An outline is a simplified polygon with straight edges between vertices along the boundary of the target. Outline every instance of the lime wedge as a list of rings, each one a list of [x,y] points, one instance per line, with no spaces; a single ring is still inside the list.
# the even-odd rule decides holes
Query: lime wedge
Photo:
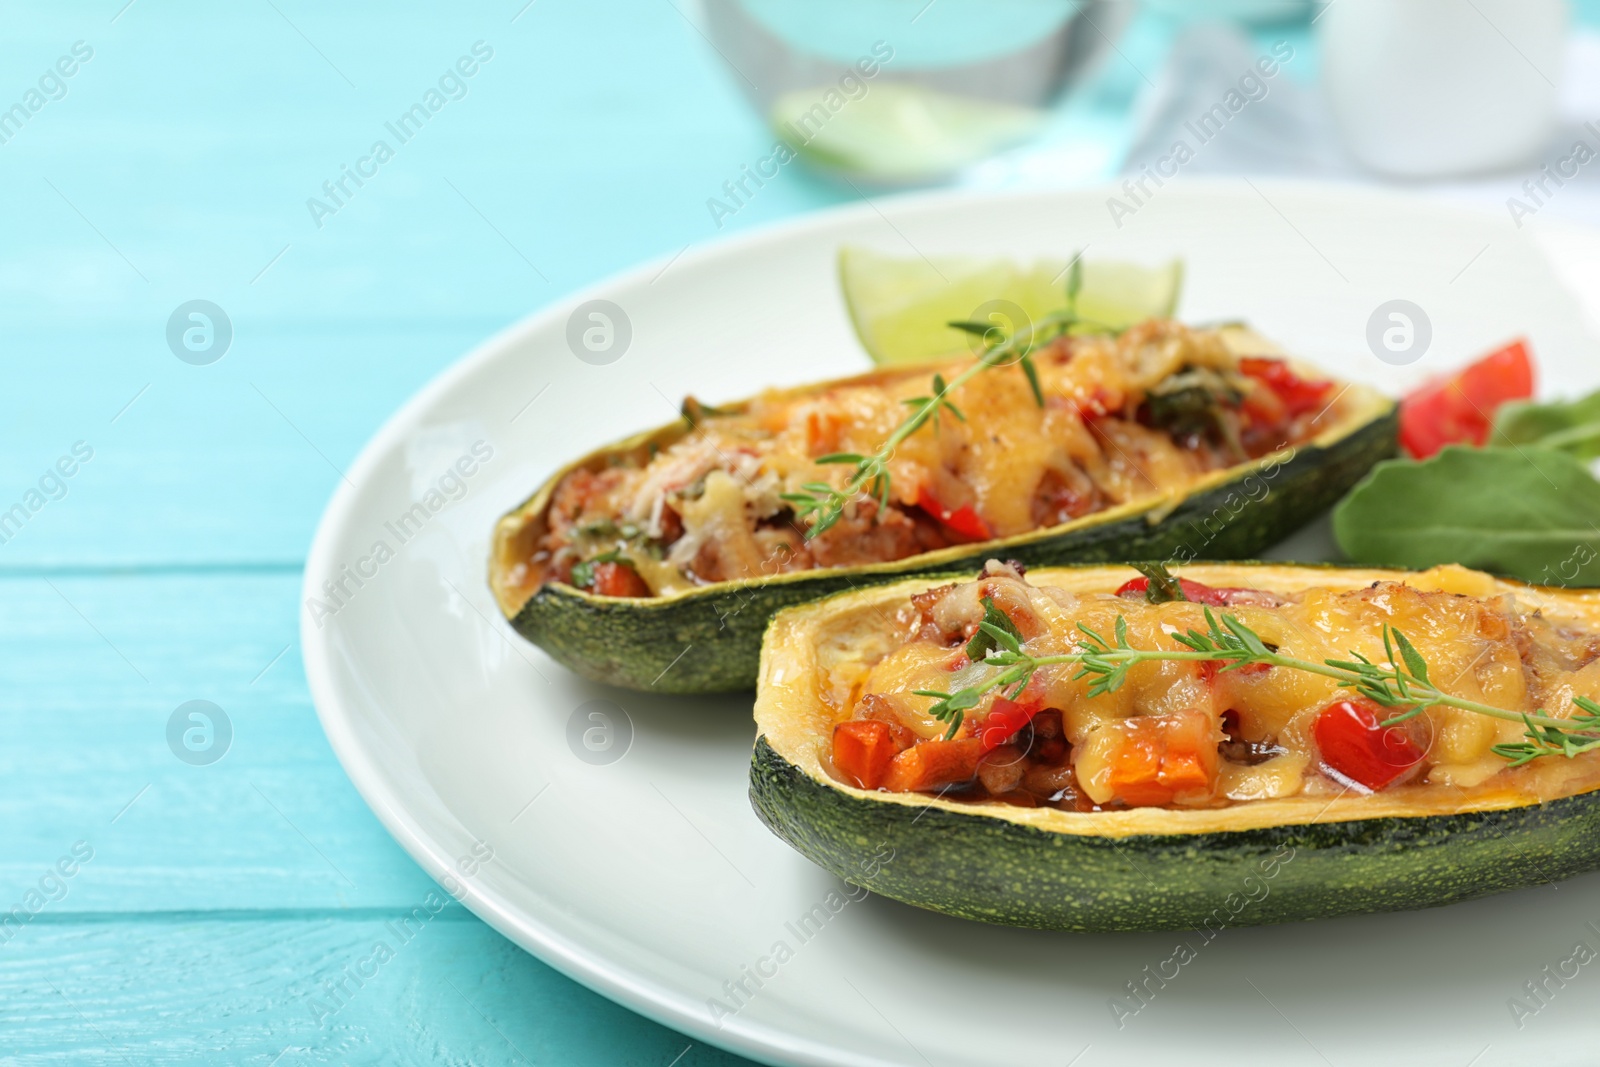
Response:
[[[888,256],[848,245],[839,252],[839,271],[842,293],[856,333],[875,364],[909,363],[967,351],[969,335],[946,325],[951,320],[970,320],[990,301],[1009,301],[1034,320],[1065,307],[1069,260],[1041,260],[1026,267],[1005,259],[950,256],[933,258]],[[1081,316],[1095,325],[1119,329],[1153,317],[1170,317],[1176,309],[1184,273],[1181,259],[1156,267],[1117,262],[1084,260],[1077,308]]]

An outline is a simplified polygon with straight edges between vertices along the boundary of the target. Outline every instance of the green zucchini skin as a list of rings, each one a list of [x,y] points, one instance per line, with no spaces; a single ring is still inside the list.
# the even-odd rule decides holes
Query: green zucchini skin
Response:
[[[1064,931],[1218,930],[1227,926],[1266,925],[1353,914],[1433,907],[1549,882],[1600,867],[1600,791],[1499,811],[1289,825],[1249,830],[1108,837],[1054,833],[981,814],[885,802],[847,792],[811,777],[774,750],[762,735],[753,752],[750,794],[756,813],[780,837],[823,869],[881,895],[936,912],[989,923]]]
[[[1118,516],[1101,523],[1082,521],[1068,530],[1041,530],[963,551],[951,548],[884,564],[799,572],[744,582],[719,583],[684,594],[655,598],[602,598],[556,582],[540,587],[510,621],[520,634],[580,676],[625,688],[687,695],[747,690],[755,685],[762,636],[771,617],[780,609],[848,590],[892,582],[918,574],[976,571],[988,558],[1014,559],[1032,566],[1156,559],[1185,561],[1250,559],[1335,503],[1378,462],[1397,453],[1398,411],[1391,405],[1327,445],[1302,445],[1267,478],[1252,468],[1233,479],[1192,495],[1156,522],[1141,514]]]

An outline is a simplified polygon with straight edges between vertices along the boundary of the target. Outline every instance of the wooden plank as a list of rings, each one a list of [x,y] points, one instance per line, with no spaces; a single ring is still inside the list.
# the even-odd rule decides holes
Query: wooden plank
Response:
[[[78,496],[98,478],[105,501],[54,504],[33,541],[3,546],[0,561],[79,558],[171,559],[180,546],[207,559],[295,558],[332,481],[320,459],[250,388],[253,382],[336,463],[345,464],[382,417],[434,372],[498,327],[596,277],[705,238],[847,196],[791,168],[719,230],[704,203],[772,140],[699,37],[670,5],[635,3],[621,35],[613,12],[579,4],[538,5],[509,15],[502,4],[484,2],[421,10],[358,3],[334,11],[296,2],[197,14],[184,6],[133,5],[114,22],[38,2],[13,12],[0,60],[8,71],[42,70],[79,38],[96,50],[67,87],[6,144],[0,191],[11,208],[0,254],[0,343],[8,354],[9,389],[0,402],[0,498],[22,492],[61,449],[82,438],[106,447]],[[386,132],[384,124],[436,83],[442,71],[480,39],[495,52],[455,99],[319,229],[305,203]],[[236,327],[234,346],[220,364],[197,368],[178,362],[165,347],[165,320],[181,301],[203,297],[224,307]],[[617,70],[652,88],[619,107]],[[593,48],[550,48],[550,40],[605,41],[603,63]],[[113,428],[107,421],[148,382],[152,390]],[[95,543],[80,533],[119,531]]]
[[[405,909],[357,917],[170,914],[138,919],[113,915],[36,923],[0,948],[0,1058],[19,1067],[96,1063],[183,1067],[203,1063],[290,1067],[314,1065],[617,1063],[650,1067],[729,1067],[750,1062],[691,1040],[592,994],[528,955],[456,905],[423,893]]]
[[[29,4],[0,48],[6,70],[44,69],[75,40],[90,38],[96,57],[6,145],[0,192],[10,207],[0,261],[0,349],[8,353],[8,389],[0,401],[0,509],[21,498],[55,459],[80,439],[96,448],[96,459],[13,540],[0,546],[0,566],[299,559],[337,474],[386,415],[432,375],[496,329],[602,275],[734,229],[847,196],[790,167],[720,231],[704,207],[726,178],[770,148],[770,138],[699,38],[670,5],[636,4],[627,35],[616,35],[615,15],[586,5],[534,5],[513,22],[501,5],[482,3],[422,11],[367,4],[331,12],[288,2],[197,18],[183,6],[133,5],[114,25],[51,5]],[[319,230],[305,203],[479,38],[497,52],[455,100]],[[233,346],[219,364],[191,367],[167,351],[165,322],[180,303],[198,297],[221,304],[234,324]],[[616,70],[651,84],[651,92],[618,107]],[[557,40],[605,40],[603,63],[591,49],[547,47]]]
[[[296,562],[303,558],[324,505],[366,439],[406,397],[493,328],[492,321],[379,329],[367,336],[322,329],[241,323],[237,352],[212,367],[192,367],[170,357],[92,375],[78,387],[28,397],[11,391],[0,403],[0,512],[20,502],[61,459],[74,475],[46,485],[25,525],[0,529],[0,574],[49,567]],[[92,364],[96,352],[127,350],[140,346],[122,331],[104,330],[73,338],[68,357]],[[41,334],[13,332],[7,343],[27,364],[62,346]],[[92,448],[92,459],[79,463],[71,448],[80,441],[79,454]]]
[[[325,741],[306,692],[294,620],[297,573],[141,575],[0,579],[0,721],[10,742],[0,748],[0,821],[8,827],[0,860],[0,892],[22,892],[76,840],[89,841],[96,853],[57,910],[107,910],[395,906],[413,899],[432,884],[379,826],[345,776]],[[167,722],[179,704],[196,698],[216,702],[232,722],[233,738],[225,757],[207,767],[182,762],[167,743]]]
[[[0,400],[0,510],[18,501],[80,439],[96,454],[0,551],[0,720],[9,742],[0,749],[0,900],[19,900],[80,839],[96,850],[54,902],[0,951],[0,1061],[23,1064],[619,1062],[657,1067],[738,1062],[646,1022],[563,979],[454,906],[440,915],[322,1026],[306,1004],[318,982],[365,957],[389,918],[421,901],[433,885],[376,824],[332,757],[309,705],[295,647],[299,564],[338,473],[391,410],[485,336],[580,285],[654,255],[851,195],[791,168],[718,231],[704,201],[770,146],[770,136],[674,5],[507,4],[485,0],[423,8],[359,2],[328,9],[300,0],[227,7],[116,2],[103,9],[26,0],[10,6],[0,56],[9,101],[77,39],[96,55],[0,152],[0,193],[8,207],[0,253],[0,337],[8,384]],[[477,38],[496,48],[496,59],[323,228],[313,224],[305,203]],[[166,747],[165,724],[176,704],[199,697],[224,706],[237,732],[227,757],[208,767],[185,765]],[[236,330],[228,355],[208,367],[179,362],[163,336],[174,307],[196,297],[220,303]]]

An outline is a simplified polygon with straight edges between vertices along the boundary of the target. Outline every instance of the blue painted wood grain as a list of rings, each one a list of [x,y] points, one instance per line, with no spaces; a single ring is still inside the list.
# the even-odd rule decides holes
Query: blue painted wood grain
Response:
[[[0,108],[22,98],[63,55],[93,50],[52,98],[0,144],[0,511],[17,501],[77,442],[94,453],[0,549],[0,903],[45,887],[48,902],[20,929],[0,928],[0,1063],[418,1064],[611,1063],[689,1067],[744,1062],[632,1015],[558,975],[452,904],[330,1014],[316,1010],[325,988],[434,887],[367,811],[330,752],[310,706],[296,644],[298,573],[323,503],[363,442],[406,396],[484,337],[584,283],[710,237],[854,198],[853,192],[792,167],[718,229],[704,204],[728,176],[768,151],[771,138],[681,10],[667,0],[467,0],[457,3],[281,0],[19,0],[7,5],[0,42]],[[314,220],[306,201],[365,153],[391,121],[477,43],[493,52],[454,99],[331,216]],[[210,767],[180,763],[163,736],[172,709],[191,698],[217,702],[236,728],[228,756]],[[173,308],[196,297],[220,304],[235,330],[227,357],[207,367],[178,361],[164,339]],[[94,851],[70,879],[42,882],[80,840]]]

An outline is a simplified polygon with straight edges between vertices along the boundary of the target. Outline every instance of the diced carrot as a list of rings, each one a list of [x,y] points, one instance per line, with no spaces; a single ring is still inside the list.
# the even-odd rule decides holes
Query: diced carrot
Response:
[[[891,791],[923,791],[936,789],[942,786],[969,781],[976,776],[978,761],[985,752],[979,738],[966,738],[948,741],[938,740],[922,741],[895,756],[882,786]]]
[[[1215,781],[1218,763],[1217,746],[1220,736],[1214,719],[1203,711],[1191,710],[1170,715],[1134,717],[1105,727],[1091,738],[1078,765],[1079,779],[1098,804],[1118,800],[1133,806],[1163,806],[1180,796],[1209,793]]]
[[[832,761],[839,772],[863,789],[877,789],[882,783],[898,750],[890,724],[880,720],[854,720],[840,723],[834,728]]]
[[[806,417],[806,437],[808,456],[818,456],[839,451],[841,432],[843,428],[843,420],[838,413],[811,411]]]

